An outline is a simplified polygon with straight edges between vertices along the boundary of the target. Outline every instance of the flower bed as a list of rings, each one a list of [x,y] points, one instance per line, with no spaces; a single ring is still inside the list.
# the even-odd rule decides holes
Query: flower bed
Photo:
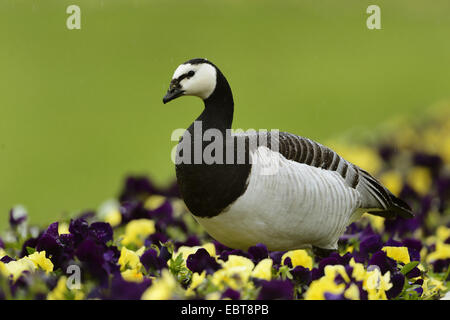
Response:
[[[3,233],[0,239],[0,298],[5,299],[440,299],[448,290],[450,255],[450,114],[441,111],[416,125],[400,125],[371,147],[336,147],[339,153],[375,174],[390,190],[411,204],[415,218],[389,220],[367,215],[349,226],[339,243],[339,252],[322,259],[317,258],[308,250],[296,250],[285,252],[269,252],[264,244],[258,244],[245,252],[228,248],[209,237],[186,210],[175,186],[163,191],[157,188],[145,177],[131,177],[127,179],[118,199],[107,201],[98,211],[86,212],[67,221],[61,220],[41,229],[29,225],[26,213],[19,206],[10,211],[10,228]]]

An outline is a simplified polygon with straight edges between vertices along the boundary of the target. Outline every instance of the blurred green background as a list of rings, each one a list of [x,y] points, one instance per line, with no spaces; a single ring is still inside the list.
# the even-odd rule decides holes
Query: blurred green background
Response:
[[[323,141],[355,128],[369,129],[392,117],[413,114],[419,118],[425,107],[450,96],[450,4],[449,0],[433,1],[313,1],[255,0],[251,1],[99,0],[0,0],[0,227],[6,226],[9,208],[18,203],[27,206],[32,223],[47,223],[63,215],[97,206],[106,199],[116,196],[126,174],[147,174],[162,186],[172,181],[175,172],[169,154],[175,143],[169,140],[173,129],[187,127],[202,110],[201,101],[191,97],[180,99],[164,106],[161,101],[173,72],[180,63],[195,57],[205,57],[217,64],[231,83],[236,103],[234,128],[276,128]],[[381,30],[368,30],[366,9],[371,3],[381,6]],[[71,3],[81,7],[81,30],[68,30],[66,9]]]

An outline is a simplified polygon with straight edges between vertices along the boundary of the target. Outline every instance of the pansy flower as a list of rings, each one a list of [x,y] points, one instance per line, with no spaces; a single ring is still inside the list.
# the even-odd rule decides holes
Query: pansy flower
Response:
[[[177,281],[170,272],[166,269],[164,269],[161,276],[152,282],[152,285],[142,294],[141,299],[146,300],[167,300],[172,298],[174,294],[177,287]]]
[[[187,257],[186,264],[187,268],[194,272],[201,273],[205,270],[207,274],[212,274],[221,268],[220,264],[216,262],[216,259],[210,256],[207,250],[203,248],[199,248],[195,253],[191,254]]]
[[[341,149],[380,179],[388,188],[411,206],[415,216],[411,219],[387,219],[366,214],[348,226],[338,243],[338,249],[324,258],[314,257],[308,250],[270,251],[261,243],[244,250],[230,248],[212,239],[190,214],[180,198],[176,182],[166,188],[158,188],[146,177],[128,177],[117,199],[108,200],[97,211],[87,210],[67,221],[55,222],[42,229],[31,225],[24,209],[19,206],[9,212],[10,229],[0,239],[0,277],[8,278],[7,298],[48,299],[313,299],[341,300],[368,299],[440,299],[448,290],[450,255],[450,226],[448,219],[450,197],[449,148],[438,148],[434,145],[450,146],[449,117],[439,116],[417,126],[410,123],[387,135],[380,143],[362,147],[355,145],[350,148],[341,145]],[[69,266],[81,268],[82,286],[75,290],[67,288],[68,275],[64,273]],[[0,298],[6,298],[1,291]]]
[[[276,300],[274,299],[283,300],[288,300],[293,299],[293,291],[294,287],[291,281],[287,280],[274,280],[270,281],[262,280],[260,283],[261,287],[257,298],[259,300]]]
[[[269,254],[269,252],[267,248],[264,244],[260,243],[259,243],[254,246],[253,246],[248,249],[248,253],[250,257],[254,263],[257,263],[264,259],[268,258]]]
[[[157,254],[159,253],[154,249],[147,249],[140,257],[140,261],[147,271],[147,272],[158,271],[162,269],[167,267],[167,260],[165,260],[162,256]]]
[[[128,223],[125,227],[125,232],[123,238],[121,242],[124,246],[130,245],[134,245],[135,247],[139,247],[143,246],[146,238],[155,232],[155,224],[153,220],[147,219],[136,219],[138,220],[133,220]]]

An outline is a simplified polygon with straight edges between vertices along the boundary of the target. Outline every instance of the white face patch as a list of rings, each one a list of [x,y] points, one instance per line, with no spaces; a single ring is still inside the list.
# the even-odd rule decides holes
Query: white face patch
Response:
[[[211,65],[207,63],[195,64],[188,64],[181,64],[175,71],[172,79],[176,79],[192,71],[195,72],[193,76],[184,78],[180,82],[181,87],[185,95],[197,96],[203,99],[207,99],[213,92],[215,88],[216,84],[216,69]]]

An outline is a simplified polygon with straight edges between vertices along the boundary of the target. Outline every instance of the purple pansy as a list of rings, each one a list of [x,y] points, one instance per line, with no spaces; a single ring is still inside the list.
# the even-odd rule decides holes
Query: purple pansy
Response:
[[[403,245],[408,248],[408,250],[411,260],[416,261],[420,261],[420,250],[421,252],[423,246],[421,242],[419,240],[411,238],[407,238],[402,241],[402,243]]]
[[[396,297],[402,292],[404,285],[405,281],[405,277],[402,273],[398,272],[394,272],[391,276],[390,282],[392,283],[392,288],[385,292],[388,298],[388,299],[392,299]]]
[[[160,252],[159,257],[165,261],[166,261],[166,262],[170,260],[172,255],[171,254],[166,246],[162,246],[160,249]]]
[[[186,262],[186,266],[193,272],[201,273],[205,270],[207,274],[212,274],[216,271],[220,269],[221,267],[214,258],[209,255],[208,251],[203,248],[199,248],[194,254],[190,254],[187,258]]]
[[[28,251],[27,248],[36,248],[37,242],[38,244],[39,239],[42,235],[42,232],[38,237],[34,238],[30,238],[23,242],[22,249],[20,253],[20,257],[23,257],[28,255]]]
[[[418,267],[417,266],[415,267],[406,274],[406,277],[410,279],[410,278],[414,278],[418,277],[422,275],[422,273]]]
[[[151,278],[158,278],[172,256],[172,251],[177,251],[180,246],[196,247],[208,242],[213,242],[216,250],[217,260],[202,248],[187,257],[186,267],[193,272],[212,274],[221,268],[218,258],[226,262],[231,254],[250,258],[256,266],[264,258],[272,259],[274,269],[281,272],[270,281],[250,277],[249,281],[254,284],[243,291],[226,288],[217,292],[221,298],[237,300],[244,297],[257,295],[257,299],[282,299],[303,298],[312,281],[323,277],[326,266],[335,265],[343,266],[347,275],[335,274],[334,282],[347,289],[356,284],[359,291],[359,299],[368,299],[368,292],[363,289],[363,282],[353,278],[354,267],[350,266],[351,259],[363,264],[368,271],[378,268],[382,274],[389,272],[392,286],[386,293],[388,299],[404,298],[413,289],[416,293],[409,298],[419,298],[424,293],[427,298],[431,291],[424,292],[422,286],[425,278],[442,280],[448,269],[450,259],[433,260],[431,267],[422,271],[416,266],[406,273],[403,268],[405,264],[388,257],[383,246],[406,247],[411,261],[427,261],[427,257],[420,257],[422,248],[428,255],[436,250],[436,243],[430,244],[427,237],[436,235],[436,227],[445,221],[450,197],[450,176],[444,168],[445,163],[440,156],[412,148],[405,153],[387,139],[375,146],[384,162],[379,172],[397,171],[398,160],[404,160],[400,172],[406,177],[411,166],[424,166],[430,169],[432,181],[430,190],[419,193],[403,179],[399,197],[411,205],[414,215],[412,219],[385,219],[382,232],[371,227],[372,220],[362,219],[349,225],[339,240],[339,252],[345,252],[351,247],[351,253],[340,254],[335,252],[323,258],[314,257],[314,267],[310,270],[302,266],[293,267],[291,258],[286,258],[281,271],[281,258],[286,251],[269,252],[265,244],[256,244],[245,251],[228,247],[214,240],[207,233],[195,231],[175,209],[171,197],[179,197],[179,190],[176,181],[166,189],[157,188],[147,177],[128,177],[119,196],[121,223],[116,230],[118,235],[122,233],[125,225],[134,219],[152,219],[155,223],[155,231],[145,239],[145,250],[139,259],[147,271],[142,282],[138,283],[123,280],[118,262],[121,252],[113,243],[113,230],[108,223],[98,221],[95,211],[86,211],[70,220],[68,234],[58,234],[58,223],[51,223],[47,229],[37,232],[25,222],[24,209],[17,207],[9,213],[10,233],[0,244],[5,251],[0,261],[4,263],[10,263],[35,251],[46,251],[46,255],[54,263],[54,272],[47,273],[39,268],[31,272],[26,271],[14,282],[10,283],[9,291],[15,299],[31,291],[34,299],[45,299],[49,293],[39,287],[54,290],[67,265],[80,265],[82,272],[83,291],[87,298],[114,299],[140,299],[143,293],[151,284]],[[167,197],[158,207],[150,209],[146,201],[152,194]],[[16,238],[21,241],[22,230],[34,236],[23,240],[20,254],[12,242]],[[327,300],[348,300],[344,293],[335,294],[326,291],[324,295]],[[181,288],[188,289],[189,283],[183,274],[173,275]],[[206,298],[215,287],[210,285],[199,291],[194,299]],[[169,230],[175,230],[182,235],[172,240]],[[190,298],[177,289],[174,297]],[[43,286],[35,286],[34,281],[41,281]],[[408,292],[402,292],[407,282]],[[187,271],[181,267],[185,271],[169,270],[174,273]],[[5,297],[0,288],[0,299]],[[95,288],[88,294],[89,288]],[[450,243],[450,238],[444,243]]]
[[[443,162],[440,156],[433,154],[429,154],[421,152],[416,152],[413,156],[413,163],[418,166],[422,166],[427,167],[431,170],[431,173],[435,176],[437,175],[442,166]]]
[[[231,249],[216,240],[212,240],[212,244],[213,243],[215,248],[216,254],[220,256],[222,252],[226,251],[231,250]]]
[[[162,258],[158,255],[157,251],[153,249],[149,249],[144,252],[140,258],[141,264],[145,267],[147,271],[153,273],[153,271],[160,270],[166,267],[167,265],[167,261]]]
[[[223,293],[222,292],[221,299],[225,299],[227,298],[233,300],[239,300],[240,298],[240,292],[236,290],[230,289],[232,288],[227,288]]]
[[[384,143],[378,148],[378,152],[380,156],[385,162],[389,162],[395,154],[396,154],[397,150],[395,147],[390,145],[386,143]]]
[[[15,260],[7,255],[6,255],[4,256],[0,259],[0,261],[4,263],[8,263],[12,261],[13,261]]]
[[[159,248],[161,248],[161,244],[162,244],[166,243],[169,239],[169,237],[163,233],[161,232],[156,232],[152,234],[145,240],[145,245],[146,247],[150,247],[151,245],[155,245]]]
[[[269,256],[272,260],[273,262],[273,266],[277,271],[281,265],[282,260],[282,256],[287,252],[285,251],[271,251],[273,252],[269,252]]]
[[[121,204],[119,208],[120,212],[122,215],[122,224],[125,224],[132,220],[137,219],[150,219],[150,211],[145,208],[144,207],[142,202],[140,201],[128,201],[121,203]]]
[[[248,253],[250,256],[253,262],[256,264],[262,260],[266,258],[268,258],[269,253],[267,248],[264,244],[260,243],[253,246],[248,249]]]
[[[442,272],[447,271],[450,265],[450,258],[446,258],[448,259],[439,259],[432,262],[434,272]]]
[[[347,265],[353,256],[349,253],[347,253],[341,256],[337,252],[333,252],[327,257],[320,260],[317,268],[313,268],[311,275],[312,275],[312,280],[316,280],[323,276],[324,274],[324,270],[327,265],[343,265],[343,266]]]
[[[122,203],[124,201],[135,200],[143,200],[152,194],[156,193],[156,189],[147,177],[137,176],[135,177],[128,177],[125,182],[124,186],[121,192],[120,191],[119,199]]]
[[[292,282],[288,280],[273,280],[269,281],[265,280],[258,281],[261,286],[257,299],[260,300],[273,300],[277,299],[282,300],[288,300],[293,299],[293,295],[294,287]]]
[[[405,239],[402,241],[397,241],[392,238],[389,239],[389,240],[385,242],[384,246],[401,247],[407,247],[410,258],[413,261],[420,261],[420,251],[422,248],[422,243],[419,241],[415,239],[409,238]]]
[[[105,289],[105,288],[96,289],[90,294],[89,298],[99,298],[109,300],[139,300],[146,289],[150,286],[152,282],[150,279],[146,278],[140,283],[126,281],[118,274],[112,278],[110,287]]]
[[[324,295],[325,300],[349,300],[344,295],[344,293],[334,294],[329,292],[325,292]]]
[[[250,255],[247,253],[239,249],[229,249],[231,250],[226,250],[222,251],[220,255],[220,259],[224,261],[227,261],[229,256],[232,255],[236,255],[245,257],[251,259]]]
[[[56,268],[62,267],[64,263],[68,260],[72,258],[73,254],[73,247],[67,245],[61,241],[58,231],[58,222],[56,222],[51,224],[48,228],[38,239],[34,248],[38,251],[45,251],[52,261]]]
[[[186,246],[190,247],[199,246],[202,244],[196,235],[191,235],[184,241],[177,241],[175,244],[175,249],[177,249],[182,246]]]
[[[107,242],[112,240],[113,238],[113,231],[111,226],[109,223],[101,222],[93,222],[89,227],[88,231],[89,235],[93,236],[94,238],[103,243],[107,243]]]
[[[75,253],[76,256],[83,264],[84,269],[89,271],[89,273],[98,278],[101,285],[107,284],[108,274],[119,272],[119,267],[117,263],[120,252],[114,246],[108,247],[104,244],[94,240],[89,237],[81,242],[78,246]]]
[[[394,260],[388,257],[387,256],[386,252],[379,250],[372,255],[368,263],[369,266],[374,265],[379,267],[381,272],[383,274],[390,270],[391,274],[397,270],[397,262]]]
[[[309,269],[302,266],[296,266],[296,267],[290,270],[290,272],[293,277],[293,279],[296,283],[304,285],[308,285],[311,283],[312,279],[312,273]]]
[[[69,224],[69,233],[73,235],[76,246],[77,245],[81,242],[88,236],[89,226],[88,222],[84,219],[83,218],[79,218],[77,219],[72,219]]]
[[[363,239],[360,243],[359,248],[359,252],[363,257],[367,258],[371,254],[381,249],[383,245],[383,243],[381,240],[381,236],[377,234],[375,234],[367,237]]]

